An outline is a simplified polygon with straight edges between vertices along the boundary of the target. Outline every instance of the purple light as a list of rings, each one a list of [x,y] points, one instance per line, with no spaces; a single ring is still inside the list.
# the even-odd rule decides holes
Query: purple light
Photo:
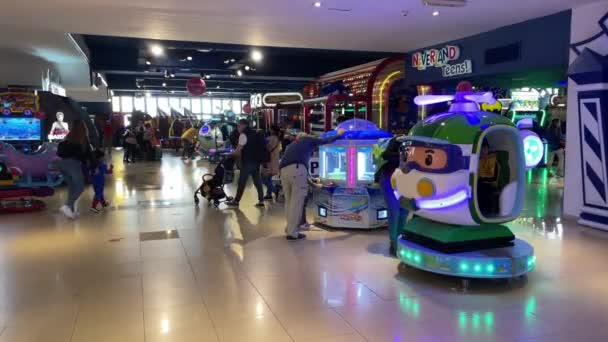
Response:
[[[428,124],[435,122],[437,120],[448,117],[453,116],[461,115],[465,117],[470,125],[477,125],[481,122],[480,121],[479,117],[473,113],[463,112],[446,112],[448,113],[444,113],[436,114],[425,119],[423,123]]]
[[[420,95],[415,97],[414,101],[416,105],[421,106],[429,105],[444,102],[450,101],[454,99],[454,95]]]
[[[417,199],[416,204],[418,208],[423,209],[431,210],[442,209],[454,206],[459,204],[468,199],[469,195],[467,189],[461,188],[453,193],[445,195],[435,196],[429,198]]]
[[[356,154],[355,147],[349,147],[348,152],[348,183],[349,187],[354,188],[356,185],[356,170],[355,166]]]

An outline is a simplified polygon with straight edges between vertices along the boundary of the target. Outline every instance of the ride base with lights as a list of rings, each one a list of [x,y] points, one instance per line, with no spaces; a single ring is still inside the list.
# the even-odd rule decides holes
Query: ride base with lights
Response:
[[[473,93],[469,91],[460,91],[454,96],[418,96],[415,103],[422,105],[454,100],[448,112],[429,117],[415,125],[407,136],[402,138],[402,163],[392,176],[392,184],[403,207],[413,213],[413,217],[405,224],[398,242],[397,253],[403,264],[430,272],[465,278],[511,278],[525,275],[535,267],[534,249],[529,243],[515,237],[506,224],[519,216],[522,208],[526,169],[536,166],[538,159],[527,157],[525,146],[531,132],[522,135],[510,120],[502,116],[480,111],[478,103],[494,101],[491,93]],[[489,168],[491,177],[486,177]]]
[[[314,219],[315,223],[334,228],[368,229],[379,228],[387,225],[388,213],[387,208],[379,187],[374,183],[375,167],[372,153],[377,145],[379,139],[391,137],[390,134],[377,128],[373,123],[365,120],[353,119],[341,123],[335,131],[329,131],[321,136],[326,137],[335,135],[338,130],[344,129],[344,138],[319,148],[319,172],[322,188],[313,190],[314,200],[316,211]]]

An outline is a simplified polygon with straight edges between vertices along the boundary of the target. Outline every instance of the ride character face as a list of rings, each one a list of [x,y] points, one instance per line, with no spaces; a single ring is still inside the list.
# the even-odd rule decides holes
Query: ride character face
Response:
[[[422,141],[409,140],[402,145],[401,164],[395,179],[396,190],[407,199],[440,198],[451,193],[453,189],[461,188],[468,184],[468,170],[469,158],[464,156],[459,145],[431,143]]]

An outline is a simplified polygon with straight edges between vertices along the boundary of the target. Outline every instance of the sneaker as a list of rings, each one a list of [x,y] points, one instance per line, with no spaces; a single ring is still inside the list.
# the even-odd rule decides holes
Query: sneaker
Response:
[[[90,207],[89,210],[90,211],[94,213],[99,213],[100,211],[100,210],[94,207]]]
[[[273,196],[272,195],[268,195],[264,197],[263,200],[267,201],[271,201],[273,200]]]
[[[73,211],[66,205],[64,205],[58,210],[68,218],[73,219],[77,218],[76,217]]]
[[[286,238],[286,240],[291,241],[297,241],[301,240],[306,239],[306,235],[300,233],[299,232],[297,237],[295,237],[288,235]]]
[[[105,208],[109,207],[110,205],[110,203],[106,201],[102,202],[102,207]]]
[[[239,202],[237,202],[233,200],[234,201],[226,201],[225,204],[229,207],[237,207],[239,206]]]
[[[261,201],[259,202],[255,205],[255,207],[260,208],[266,207],[265,206],[264,202]]]

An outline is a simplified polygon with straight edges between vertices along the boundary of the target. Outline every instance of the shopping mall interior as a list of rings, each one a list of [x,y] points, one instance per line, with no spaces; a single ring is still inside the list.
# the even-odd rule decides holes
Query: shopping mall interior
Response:
[[[608,0],[469,1],[465,0],[362,1],[326,0],[130,1],[22,0],[2,6],[0,49],[0,342],[212,341],[217,342],[574,341],[608,341],[608,270],[603,271],[608,251]]]

